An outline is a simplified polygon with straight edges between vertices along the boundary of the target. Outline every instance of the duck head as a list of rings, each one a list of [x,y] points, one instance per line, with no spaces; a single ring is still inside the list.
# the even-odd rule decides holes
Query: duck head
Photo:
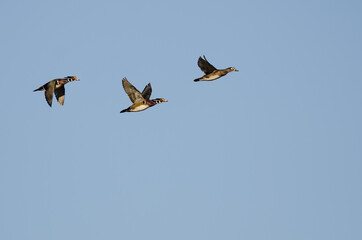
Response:
[[[233,67],[229,67],[228,70],[229,72],[238,71],[236,72],[240,71],[238,70]]]
[[[151,100],[157,104],[165,102],[169,102],[163,98],[155,98],[157,99],[153,99]]]
[[[63,79],[65,79],[69,81],[77,81],[81,80],[79,79],[75,76],[68,76]]]

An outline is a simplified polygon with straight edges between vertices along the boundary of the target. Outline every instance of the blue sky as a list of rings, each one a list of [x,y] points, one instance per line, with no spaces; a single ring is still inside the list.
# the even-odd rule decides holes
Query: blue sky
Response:
[[[1,79],[0,196],[0,239],[47,239],[210,239],[361,239],[362,206],[361,173],[362,169],[361,128],[362,5],[361,1],[157,1],[36,1],[1,1],[0,6]],[[120,84],[124,76],[141,91],[150,81],[153,88],[152,97],[162,97],[170,101],[138,113],[118,113],[131,104]],[[43,93],[31,91],[52,79],[75,74],[82,81],[66,84],[65,106],[60,106],[54,101],[52,109],[47,105]],[[213,82],[192,82],[203,74],[197,66],[197,58],[204,54],[215,67],[222,68],[233,66],[240,70]]]

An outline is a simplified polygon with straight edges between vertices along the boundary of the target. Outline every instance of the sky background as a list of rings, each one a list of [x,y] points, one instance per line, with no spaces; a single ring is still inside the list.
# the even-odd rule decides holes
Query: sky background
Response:
[[[2,0],[0,4],[0,64],[1,68],[0,121],[0,239],[9,240],[118,239],[141,240],[227,239],[231,240],[300,239],[362,239],[362,149],[361,145],[362,61],[362,1],[322,1],[314,0],[292,1],[230,1],[196,0],[172,1],[88,1],[83,0],[41,1],[16,1]],[[118,113],[131,104],[120,83],[124,76],[140,91],[151,81],[153,89],[152,97],[162,97],[170,101],[138,113]],[[32,91],[50,80],[75,74],[82,81],[66,84],[65,106],[61,106],[54,100],[52,109],[47,105],[43,92]],[[235,67],[239,70],[213,82],[192,82],[203,75],[197,65],[197,60],[203,54],[217,68]]]

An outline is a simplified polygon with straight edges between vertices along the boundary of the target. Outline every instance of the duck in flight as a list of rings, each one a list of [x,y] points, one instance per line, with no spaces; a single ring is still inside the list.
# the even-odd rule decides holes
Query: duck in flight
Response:
[[[54,79],[48,82],[42,86],[34,90],[34,92],[37,91],[45,91],[45,97],[47,102],[50,107],[52,106],[53,95],[54,93],[60,105],[64,105],[65,90],[64,85],[69,82],[74,81],[79,81],[78,77],[72,76],[66,76],[68,77]]]
[[[229,73],[229,72],[238,71],[238,70],[233,67],[231,67],[224,69],[216,69],[213,65],[208,62],[205,56],[202,57],[204,58],[199,57],[198,61],[198,65],[200,68],[205,74],[205,75],[201,77],[194,80],[195,82],[202,81],[212,81],[217,79]]]
[[[129,112],[137,112],[142,111],[148,108],[160,103],[166,102],[168,101],[163,98],[157,98],[150,100],[150,98],[152,91],[151,84],[149,83],[144,89],[141,94],[127,79],[128,78],[123,78],[122,83],[124,89],[130,99],[132,103],[133,104],[129,107],[121,111],[120,113]]]

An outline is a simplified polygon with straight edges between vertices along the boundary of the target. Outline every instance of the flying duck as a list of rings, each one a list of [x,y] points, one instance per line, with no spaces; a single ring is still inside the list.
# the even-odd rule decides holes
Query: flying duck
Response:
[[[52,106],[53,94],[55,93],[56,98],[60,105],[64,105],[65,90],[64,85],[69,82],[74,81],[79,81],[78,77],[72,76],[66,76],[68,77],[54,79],[48,82],[42,86],[37,89],[33,90],[34,92],[37,91],[45,91],[45,96],[46,100],[50,107]]]
[[[238,70],[233,67],[231,67],[224,69],[216,69],[213,65],[208,62],[205,56],[203,56],[204,58],[199,57],[198,61],[198,65],[200,68],[205,74],[205,75],[201,77],[194,80],[195,82],[202,81],[210,81],[215,80],[229,73],[229,72],[238,71]]]
[[[148,108],[160,103],[166,102],[168,101],[162,98],[158,98],[150,100],[150,98],[152,91],[151,84],[149,83],[144,89],[142,93],[139,92],[127,79],[128,78],[123,78],[122,83],[124,89],[133,104],[129,107],[128,108],[121,111],[120,112],[120,113],[127,112],[137,112],[142,111]]]

